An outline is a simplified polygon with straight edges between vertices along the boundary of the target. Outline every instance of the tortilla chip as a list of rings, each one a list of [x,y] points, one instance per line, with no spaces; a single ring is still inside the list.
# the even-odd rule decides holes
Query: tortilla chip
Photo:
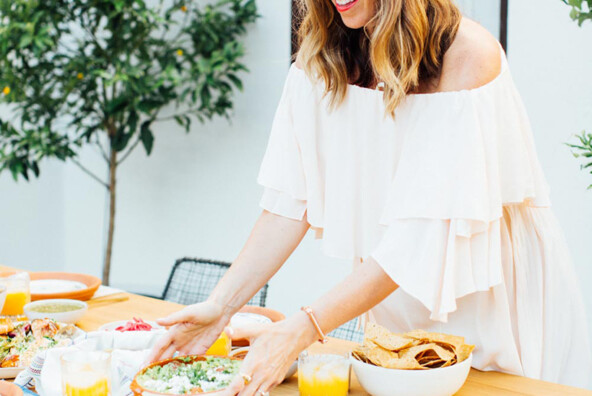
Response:
[[[433,333],[427,332],[423,330],[416,330],[404,334],[405,337],[421,340],[425,340],[431,343],[446,344],[450,345],[454,348],[455,352],[460,346],[464,344],[464,337],[444,334],[438,333]]]
[[[360,346],[353,351],[352,352],[352,356],[358,360],[368,364],[373,364],[366,356],[365,351],[360,349]]]
[[[467,359],[474,349],[476,347],[473,345],[464,344],[458,349],[457,353],[457,357],[459,363]]]
[[[413,345],[414,340],[409,338],[400,336],[389,331],[385,328],[375,323],[369,323],[366,325],[365,334],[365,339],[369,340],[385,349],[395,352]]]
[[[374,344],[372,345],[367,345],[366,357],[374,364],[383,367],[388,367],[391,361],[398,359],[399,355],[395,352],[387,350],[378,345]]]
[[[455,356],[455,354],[433,343],[420,345],[406,349],[400,352],[400,357],[411,356],[415,359],[421,354],[420,358],[424,356],[426,352],[431,351],[440,359],[446,361],[452,360]]]
[[[428,332],[421,330],[416,330],[403,334],[395,334],[374,323],[368,323],[365,330],[364,344],[360,345],[352,352],[352,356],[361,361],[383,367],[394,369],[421,370],[448,367],[466,360],[473,350],[475,346],[464,344],[464,337]]]
[[[406,356],[406,357],[394,359],[390,360],[387,365],[382,367],[394,369],[417,370],[421,370],[425,368],[418,363],[416,359],[410,356]]]
[[[444,363],[441,367],[443,368],[444,367],[448,367],[453,365],[457,363],[457,359],[456,358],[452,360]]]

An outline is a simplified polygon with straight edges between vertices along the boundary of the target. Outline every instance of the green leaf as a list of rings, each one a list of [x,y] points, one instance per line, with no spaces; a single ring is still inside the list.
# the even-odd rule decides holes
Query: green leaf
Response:
[[[140,130],[140,139],[145,150],[147,155],[150,155],[152,151],[154,142],[154,138],[153,134],[150,129],[151,121],[146,121],[142,123]]]
[[[236,75],[232,74],[228,74],[227,76],[230,81],[241,91],[243,90],[243,86],[242,82]]]
[[[119,113],[120,112],[128,105],[128,98],[121,96],[120,96],[108,102],[105,108],[105,112],[110,115]]]

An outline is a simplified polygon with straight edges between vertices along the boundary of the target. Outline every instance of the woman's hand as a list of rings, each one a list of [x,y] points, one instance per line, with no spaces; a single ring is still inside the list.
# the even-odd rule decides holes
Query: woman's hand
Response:
[[[290,367],[296,360],[300,352],[307,348],[316,338],[316,332],[308,318],[302,311],[294,316],[281,322],[264,325],[253,325],[248,327],[227,329],[232,339],[242,339],[246,338],[250,340],[250,349],[241,367],[240,373],[227,389],[219,394],[222,396],[262,396],[283,381]],[[245,378],[251,377],[251,381],[246,383]]]
[[[156,344],[153,348],[148,358],[149,362],[171,358],[177,350],[181,355],[198,354],[203,354],[214,343],[230,320],[230,316],[224,312],[223,306],[212,301],[204,302],[188,306],[181,310],[157,321],[158,324],[164,326],[172,326],[167,333]]]

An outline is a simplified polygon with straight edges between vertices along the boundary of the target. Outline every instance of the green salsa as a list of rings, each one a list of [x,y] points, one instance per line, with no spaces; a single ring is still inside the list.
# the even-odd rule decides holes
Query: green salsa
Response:
[[[52,303],[48,302],[48,303],[36,305],[29,308],[30,311],[42,313],[56,313],[69,312],[81,309],[83,307],[77,304],[71,303]]]

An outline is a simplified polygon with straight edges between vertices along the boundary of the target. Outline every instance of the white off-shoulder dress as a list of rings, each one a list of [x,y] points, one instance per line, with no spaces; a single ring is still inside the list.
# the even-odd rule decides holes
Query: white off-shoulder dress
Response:
[[[350,259],[363,267],[365,258],[373,257],[400,288],[370,312],[370,318],[396,332],[422,329],[466,336],[467,341],[476,345],[473,364],[476,369],[500,371],[577,386],[585,386],[592,371],[584,306],[562,232],[550,208],[548,188],[536,155],[528,119],[502,51],[502,70],[496,79],[477,89],[408,96],[396,111],[396,118],[386,116],[382,92],[350,85],[344,103],[331,111],[321,83],[314,82],[300,69],[291,65],[257,181],[265,188],[260,206],[273,213],[293,219],[306,219],[322,240],[322,251],[329,256]]]

